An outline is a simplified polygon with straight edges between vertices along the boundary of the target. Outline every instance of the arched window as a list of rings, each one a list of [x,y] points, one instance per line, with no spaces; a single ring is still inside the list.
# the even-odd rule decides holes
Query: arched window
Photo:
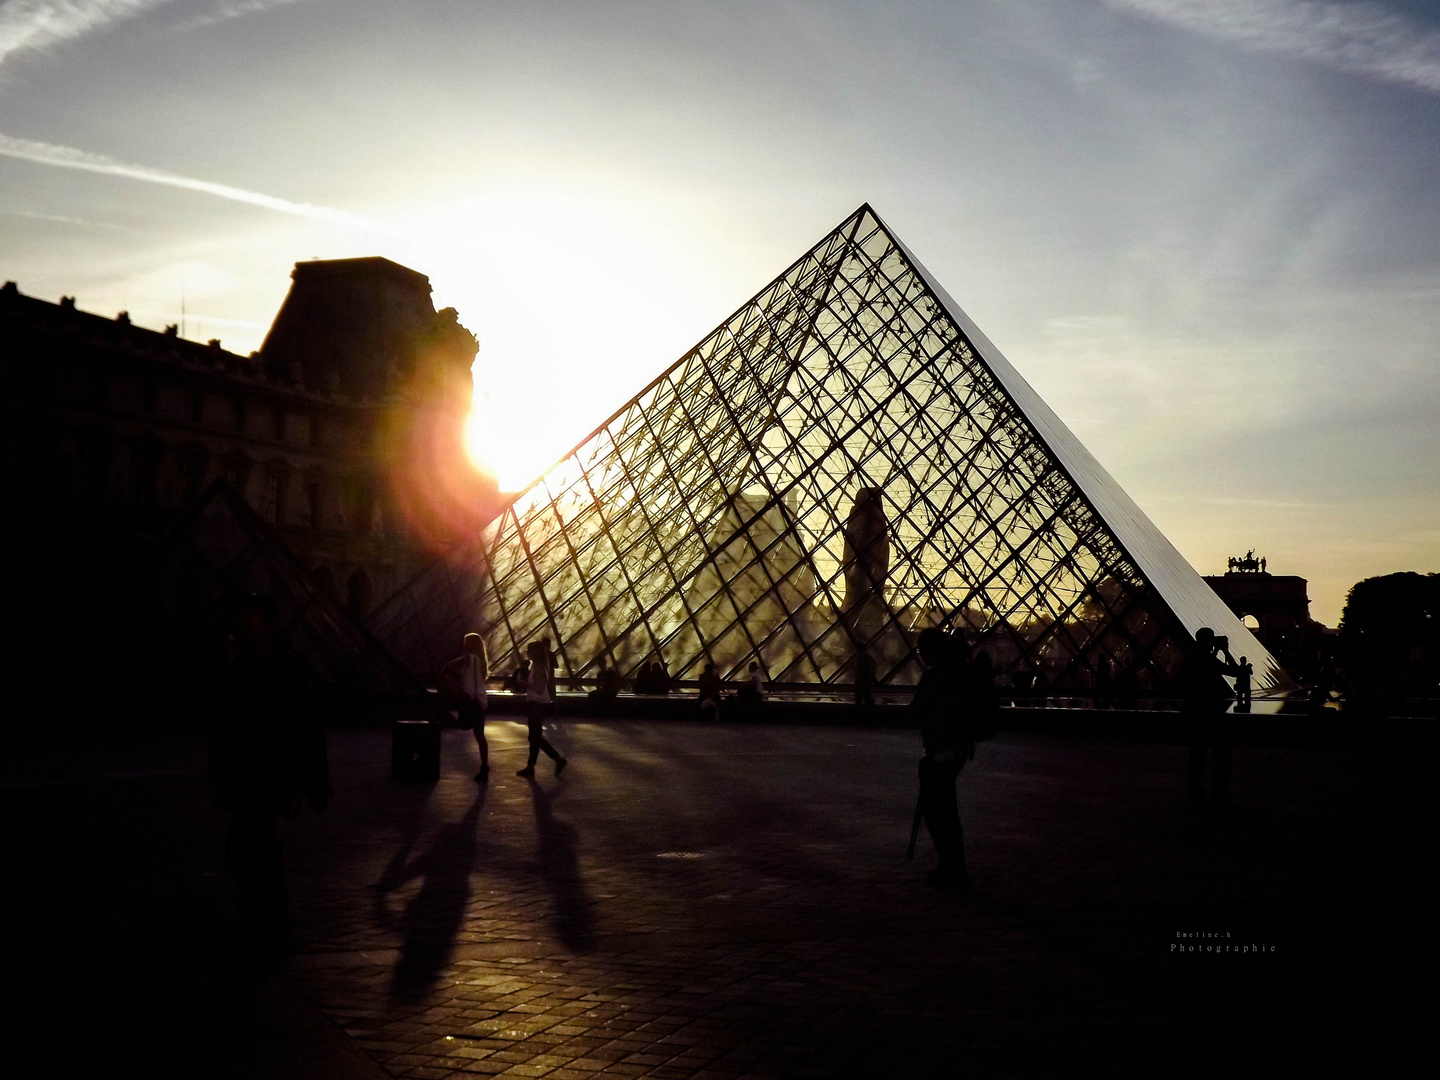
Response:
[[[1247,614],[1242,617],[1243,625],[1249,630],[1253,632],[1259,631],[1260,627],[1260,622],[1255,616]]]
[[[372,588],[369,576],[362,568],[353,572],[348,580],[347,593],[347,608],[351,616],[358,621],[363,619],[370,609]]]

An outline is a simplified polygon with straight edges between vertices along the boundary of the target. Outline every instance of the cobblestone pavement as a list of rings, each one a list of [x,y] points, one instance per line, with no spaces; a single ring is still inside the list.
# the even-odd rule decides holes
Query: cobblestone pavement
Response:
[[[1182,748],[1092,739],[1002,736],[983,745],[960,779],[974,894],[967,900],[927,889],[928,837],[912,863],[904,859],[915,795],[916,735],[908,731],[622,722],[563,724],[553,739],[572,763],[559,779],[544,758],[534,782],[514,775],[524,756],[524,729],[503,719],[491,722],[492,781],[472,782],[478,761],[468,732],[446,731],[438,784],[392,784],[385,732],[331,733],[335,801],[284,826],[297,947],[280,968],[286,994],[297,991],[344,1031],[303,1036],[335,1059],[364,1052],[332,1075],[360,1076],[371,1061],[398,1077],[595,1077],[1167,1075],[1299,1036],[1278,1010],[1305,1005],[1346,917],[1347,899],[1327,872],[1347,839],[1355,782],[1336,751],[1249,747],[1237,751],[1233,814],[1197,819],[1185,803]],[[106,903],[175,946],[137,949],[176,993],[143,1012],[205,1030],[182,1042],[187,1061],[225,1062],[232,1075],[283,1071],[261,1052],[238,1053],[244,1009],[195,1003],[224,996],[232,915],[221,847],[221,820],[204,798],[201,778],[178,775],[110,783],[86,799],[34,791],[4,793],[9,806],[73,819],[110,875]],[[1179,952],[1175,946],[1269,946],[1251,953]],[[105,968],[140,961],[112,943]],[[61,916],[85,921],[83,902]]]

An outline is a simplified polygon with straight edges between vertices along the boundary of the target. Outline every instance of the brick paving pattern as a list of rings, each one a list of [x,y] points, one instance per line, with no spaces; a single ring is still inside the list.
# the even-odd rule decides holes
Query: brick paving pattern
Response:
[[[1325,872],[1348,835],[1355,782],[1345,756],[1330,749],[1240,748],[1232,815],[1197,819],[1184,801],[1183,748],[1108,740],[1004,735],[983,745],[960,781],[974,894],[966,900],[926,888],[930,844],[923,834],[913,863],[903,857],[914,804],[917,737],[910,731],[624,722],[564,724],[554,739],[573,764],[558,780],[544,758],[534,783],[513,775],[524,759],[524,729],[505,720],[491,721],[492,781],[485,787],[469,779],[478,763],[468,732],[446,731],[439,783],[392,784],[384,732],[331,733],[336,799],[323,815],[306,814],[284,826],[296,945],[279,974],[348,1035],[348,1045],[395,1077],[598,1077],[1155,1075],[1239,1051],[1280,999],[1301,1001],[1329,953],[1348,901]],[[105,906],[154,920],[178,944],[163,982],[205,986],[232,936],[233,913],[223,866],[223,821],[206,799],[203,777],[179,775],[112,781],[81,798],[73,788],[5,791],[5,800],[93,833],[91,860],[113,858]],[[1228,943],[1275,945],[1272,955],[1173,954],[1177,932],[1231,933]],[[231,1062],[242,1016],[186,1043],[185,1053]],[[242,1053],[227,1075],[264,1072]],[[173,1016],[200,1008],[176,997]]]

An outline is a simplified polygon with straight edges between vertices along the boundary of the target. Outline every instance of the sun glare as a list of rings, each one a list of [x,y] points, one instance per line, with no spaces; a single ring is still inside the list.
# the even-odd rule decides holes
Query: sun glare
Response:
[[[479,387],[477,371],[477,387],[474,404],[465,426],[465,446],[470,459],[481,469],[493,474],[502,493],[522,490],[554,464],[604,418],[579,413],[575,408],[558,409],[547,414],[525,414],[525,388],[514,388],[504,395],[511,405],[503,409],[493,407],[491,394]],[[532,400],[543,397],[537,393]]]
[[[481,198],[428,215],[425,231],[445,238],[413,253],[411,265],[424,266],[435,287],[437,306],[454,305],[481,346],[474,366],[475,402],[466,426],[466,449],[478,466],[495,475],[502,491],[520,491],[556,462],[678,355],[695,335],[701,301],[696,284],[675,273],[680,256],[652,208],[574,193],[547,191]]]

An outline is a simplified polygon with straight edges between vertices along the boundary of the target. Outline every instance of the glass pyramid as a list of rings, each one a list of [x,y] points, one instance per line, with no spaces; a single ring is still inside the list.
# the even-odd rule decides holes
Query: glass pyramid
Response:
[[[695,680],[708,660],[727,678],[742,678],[754,660],[773,684],[850,685],[863,649],[882,684],[912,685],[920,675],[914,639],[927,626],[950,625],[990,652],[1003,681],[1082,689],[1122,676],[1139,690],[1163,690],[1203,624],[1230,636],[1233,652],[1250,656],[1259,693],[1285,680],[1276,663],[868,206],[861,207],[522,493],[470,544],[435,563],[374,613],[369,625],[412,670],[432,669],[457,651],[462,632],[478,628],[487,640],[494,668],[509,669],[530,641],[548,636],[559,654],[561,680],[590,678],[606,656],[627,676],[659,657],[674,678]]]

